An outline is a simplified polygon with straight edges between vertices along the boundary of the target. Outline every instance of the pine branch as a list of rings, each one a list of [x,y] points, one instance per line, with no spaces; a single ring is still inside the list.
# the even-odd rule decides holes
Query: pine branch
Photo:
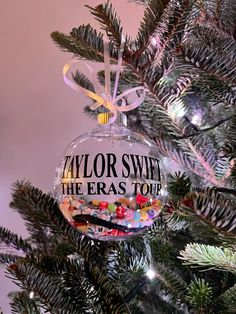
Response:
[[[191,217],[185,213],[181,212],[177,210],[173,210],[175,211],[170,215],[168,212],[167,214],[163,214],[163,218],[165,221],[168,228],[173,231],[178,231],[186,229],[193,221],[192,217]]]
[[[204,178],[209,179],[209,175],[208,177],[205,173],[204,175],[204,170],[200,163],[199,164],[198,160],[195,160],[190,150],[186,147],[185,142],[180,142],[180,143],[172,141],[170,142],[163,139],[159,137],[155,139],[158,149],[161,153],[175,161],[181,165],[185,166],[188,169],[192,172]]]
[[[194,27],[193,34],[196,39],[199,43],[203,42],[209,47],[214,47],[215,51],[219,53],[223,53],[227,55],[232,59],[236,52],[236,46],[235,41],[232,37],[232,36],[215,27],[215,25],[211,26],[208,26],[207,23],[203,23],[199,25],[201,26],[196,25],[196,27]]]
[[[198,278],[194,278],[191,282],[187,289],[187,297],[186,297],[190,304],[191,305],[200,313],[207,313],[208,308],[209,304],[212,300],[213,294],[212,287],[203,279]]]
[[[21,258],[21,256],[10,254],[0,253],[0,264],[3,264],[7,265],[16,263],[19,258]]]
[[[229,240],[231,239],[235,239],[236,231],[236,221],[235,202],[228,197],[214,189],[207,189],[201,192],[196,192],[189,194],[186,198],[181,204],[180,210],[186,211],[191,216],[191,212],[198,217],[198,221],[204,224],[209,228],[210,228],[223,237]]]
[[[189,66],[190,68],[195,67],[196,69],[200,69],[209,75],[214,77],[220,80],[223,80],[229,84],[236,84],[236,72],[235,61],[227,56],[217,53],[213,47],[209,47],[201,43],[192,42],[188,42],[183,46],[182,51],[182,57]]]
[[[148,4],[150,0],[130,0],[128,1],[132,2],[143,5],[147,5]]]
[[[138,109],[142,126],[150,138],[156,135],[161,136],[172,139],[182,135],[182,131],[175,122],[171,118],[167,110],[158,104],[155,103],[153,99],[148,95],[142,105]]]
[[[143,21],[141,22],[136,41],[137,49],[137,53],[139,54],[143,52],[147,47],[150,43],[152,37],[153,37],[157,27],[159,24],[164,11],[168,4],[169,4],[170,0],[166,0],[160,1],[152,0],[150,1],[149,1],[148,5],[144,13]]]
[[[204,76],[202,76],[200,81],[199,79],[195,84],[198,85],[207,97],[208,99],[213,101],[217,101],[220,103],[222,103],[227,106],[234,106],[236,103],[236,93],[234,89],[230,86],[221,81],[215,79],[210,77],[204,79]]]
[[[222,1],[223,0],[212,1],[214,0],[209,0],[207,1],[202,1],[201,4],[202,14],[201,18],[200,23],[201,24],[205,25],[206,24],[212,27],[212,28],[216,28],[224,34],[228,34],[229,36],[233,36],[235,31],[235,8],[236,10],[235,2],[232,0]]]
[[[104,311],[104,313],[116,313],[129,314],[129,310],[123,298],[120,294],[115,283],[108,279],[102,271],[101,273],[100,268],[89,265],[87,265],[89,269],[89,273],[87,273],[88,277],[94,286],[100,297],[100,301],[102,302],[102,306]]]
[[[41,314],[41,312],[37,303],[37,301],[32,298],[29,297],[29,292],[27,291],[20,291],[22,292],[18,292],[13,295],[11,295],[11,300],[10,304],[12,313],[19,314],[19,313],[30,314]]]
[[[182,175],[180,171],[179,172],[175,172],[175,174],[174,175],[170,175],[168,176],[168,180],[167,189],[172,199],[174,199],[176,203],[188,193],[190,192],[191,186],[191,182],[189,177],[187,177],[185,173],[182,173]]]
[[[143,276],[146,268],[150,265],[150,247],[148,243],[145,238],[139,237],[135,237],[135,238],[125,242],[121,242],[117,250],[117,257],[116,262],[114,265],[113,271],[116,275],[116,279],[118,280],[122,290],[126,285],[130,291],[130,285],[133,285],[133,282],[136,282],[140,280],[140,276]]]
[[[225,158],[222,158],[220,149],[217,144],[212,144],[217,142],[216,136],[212,134],[206,134],[202,132],[196,135],[191,138],[191,144],[196,152],[196,155],[210,176],[210,178],[215,185],[220,186],[224,186],[225,183],[223,178],[228,169],[229,169],[230,165],[229,159]]]
[[[76,83],[80,86],[93,92],[95,92],[94,86],[93,85],[91,81],[82,73],[78,71],[77,71],[73,74],[73,78]]]
[[[77,282],[79,281],[73,288],[69,289],[65,287],[63,277],[56,278],[52,275],[47,275],[38,269],[26,260],[18,261],[15,269],[11,270],[11,274],[20,280],[25,289],[32,291],[36,294],[36,297],[40,297],[47,310],[54,312],[55,311],[59,313],[87,313],[87,309],[90,308],[88,304],[89,302],[84,298],[84,294],[82,286],[80,280],[77,277]]]
[[[36,267],[41,271],[45,273],[45,274],[58,276],[59,275],[77,273],[82,273],[83,269],[80,262],[76,259],[72,259],[65,257],[49,255],[39,254],[41,253],[34,253],[30,255],[27,255],[27,261],[29,262]]]
[[[192,244],[188,244],[185,248],[185,250],[180,252],[180,256],[179,258],[183,260],[185,265],[192,265],[196,267],[202,267],[210,269],[226,270],[231,272],[236,273],[236,253],[226,248],[224,249],[208,245],[194,243]]]
[[[234,159],[236,156],[235,157],[236,143],[236,127],[235,123],[236,121],[236,117],[234,116],[229,122],[226,126],[222,126],[220,130],[220,139],[221,137],[223,141],[224,139],[224,145],[222,149],[225,154],[231,159]]]
[[[173,1],[150,1],[150,2],[146,10],[146,17],[144,14],[144,21],[139,32],[138,41],[138,50],[137,52],[140,56],[140,50],[147,49],[147,52],[151,58],[150,61],[160,65],[166,62],[165,68],[168,69],[173,59],[173,55],[176,49],[181,43],[183,40],[185,35],[190,28],[189,20],[193,2],[189,1],[179,1],[177,4]]]
[[[143,235],[146,239],[151,240],[149,241],[156,239],[154,238],[166,239],[168,233],[165,222],[162,218],[162,216],[159,216],[151,226],[145,231],[144,231]]]
[[[32,241],[37,247],[46,252],[48,251],[48,232],[50,229],[53,233],[62,234],[62,229],[57,229],[53,226],[51,221],[49,217],[45,212],[45,208],[49,208],[49,210],[54,207],[57,206],[53,198],[45,194],[41,191],[32,187],[29,182],[16,182],[13,186],[13,192],[12,196],[13,200],[10,205],[11,207],[16,208],[19,213],[26,223],[27,228],[32,237]],[[58,214],[60,218],[62,215],[58,209]],[[55,217],[52,219],[56,219]]]
[[[186,312],[185,310],[178,308],[177,307],[166,300],[162,300],[164,299],[156,293],[151,293],[151,291],[148,291],[148,292],[144,294],[144,293],[137,299],[141,301],[141,302],[140,306],[143,311],[142,314],[150,313],[167,314],[185,314]]]
[[[176,273],[174,273],[172,269],[168,269],[165,265],[155,263],[156,278],[156,282],[163,289],[173,296],[171,297],[176,300],[180,300],[184,302],[185,300],[186,288],[186,284],[180,276],[176,275]]]
[[[222,25],[223,23],[224,28],[229,34],[235,38],[235,33],[236,27],[235,23],[236,17],[236,4],[234,0],[226,0],[223,7],[222,11],[221,20]],[[229,9],[230,7],[230,11]]]
[[[16,234],[5,228],[1,227],[0,228],[0,244],[1,242],[3,243],[8,247],[16,249],[20,251],[22,251],[28,254],[29,253],[33,251],[33,249],[30,244],[26,241],[24,240]]]
[[[236,303],[236,283],[235,285],[228,289],[217,298],[214,302],[215,307],[217,312],[219,312],[223,314],[235,313]]]
[[[177,273],[185,280],[187,277],[183,272],[185,269],[176,257],[176,256],[179,252],[179,247],[183,248],[184,247],[184,243],[186,243],[185,239],[182,238],[175,238],[175,233],[170,230],[167,231],[168,236],[169,237],[165,239],[157,238],[151,242],[151,247],[152,257],[154,261],[162,265],[164,265],[174,272],[178,269]],[[179,239],[181,239],[183,243],[178,243],[178,245],[176,245]],[[183,267],[183,271],[182,270]]]
[[[69,35],[64,34],[56,31],[51,33],[51,37],[56,44],[64,51],[72,52],[75,56],[87,59],[93,61],[102,62],[104,61],[103,54],[104,47],[103,44],[103,35],[95,30],[89,25],[82,25],[77,28],[73,28],[73,29]]]
[[[93,16],[94,15],[96,20],[100,23],[101,27],[101,29],[105,30],[107,35],[111,41],[114,41],[115,45],[119,47],[121,43],[121,38],[123,31],[123,29],[121,25],[121,22],[112,6],[112,5],[109,1],[105,4],[101,4],[97,6],[94,8],[87,5],[86,5],[90,10]]]

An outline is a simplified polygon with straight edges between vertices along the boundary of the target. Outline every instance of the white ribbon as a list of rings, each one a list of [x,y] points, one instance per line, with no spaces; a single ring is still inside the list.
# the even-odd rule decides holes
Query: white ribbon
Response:
[[[119,77],[122,70],[122,58],[124,47],[124,40],[122,35],[122,41],[118,56],[118,64],[115,66],[116,70],[116,74],[113,94],[111,97],[110,67],[110,63],[109,42],[105,41],[104,44],[104,55],[105,77],[105,86],[103,87],[99,82],[97,77],[97,73],[91,67],[89,64],[82,60],[77,61],[73,60],[64,65],[63,69],[63,73],[64,81],[68,86],[77,91],[82,93],[92,99],[96,101],[95,103],[90,106],[90,110],[94,110],[101,106],[106,107],[113,115],[109,120],[109,124],[113,123],[117,117],[117,112],[126,112],[132,110],[136,108],[144,101],[146,92],[143,86],[136,87],[125,90],[121,95],[117,96],[118,85],[119,81]],[[74,64],[79,65],[85,65],[89,71],[86,74],[86,76],[92,83],[95,89],[95,93],[87,89],[80,86],[72,80],[67,77],[71,69]],[[128,105],[126,105],[125,97],[129,96],[131,95],[136,98]],[[138,91],[142,93],[138,96]],[[121,100],[121,105],[117,104]]]

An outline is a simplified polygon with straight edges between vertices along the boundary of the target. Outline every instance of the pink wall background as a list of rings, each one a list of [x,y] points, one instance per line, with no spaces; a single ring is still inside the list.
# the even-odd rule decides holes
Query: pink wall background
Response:
[[[73,0],[69,1],[47,0],[37,1],[23,0],[19,1],[9,0],[1,3],[0,10],[0,36],[1,40],[0,61],[1,76],[0,93],[0,196],[1,203],[0,210],[0,225],[4,226],[24,237],[28,236],[23,223],[18,214],[8,207],[11,197],[11,184],[17,180],[25,179],[30,180],[32,184],[47,192],[52,192],[55,169],[60,155],[67,144],[73,139],[82,133],[94,127],[95,123],[85,116],[82,109],[89,101],[72,90],[65,85],[62,78],[62,66],[70,59],[72,55],[61,52],[52,42],[50,38],[50,32],[54,30],[69,32],[72,27],[90,23],[94,26],[98,26],[84,5],[88,4],[94,6],[102,2],[95,0]],[[143,8],[125,0],[112,0],[113,4],[120,16],[126,32],[132,36],[136,34],[139,23],[143,13]],[[4,277],[4,269],[0,269],[0,276],[1,287],[0,292],[0,305],[5,314],[9,314],[10,310],[8,305],[9,301],[6,296],[8,292],[16,289],[12,282]]]

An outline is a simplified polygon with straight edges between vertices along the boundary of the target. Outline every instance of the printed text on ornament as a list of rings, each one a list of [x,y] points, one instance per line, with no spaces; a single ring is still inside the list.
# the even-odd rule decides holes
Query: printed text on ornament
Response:
[[[129,154],[117,155],[113,153],[98,153],[94,155],[87,154],[68,156],[64,156],[64,165],[61,180],[62,193],[68,195],[125,195],[127,190],[127,183],[131,186],[133,194],[152,195],[156,195],[160,194],[161,186],[160,165],[158,159],[148,156],[144,156],[133,154]],[[121,179],[120,181],[117,181],[117,177]],[[108,178],[110,183],[108,183]]]

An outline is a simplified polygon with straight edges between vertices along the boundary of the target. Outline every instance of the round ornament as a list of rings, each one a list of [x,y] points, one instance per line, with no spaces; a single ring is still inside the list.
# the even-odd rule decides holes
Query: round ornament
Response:
[[[89,133],[81,135],[66,148],[57,168],[54,187],[60,209],[64,216],[72,226],[82,233],[92,238],[100,240],[123,240],[140,233],[153,223],[158,216],[163,205],[165,194],[165,180],[162,162],[154,146],[140,134],[133,132],[124,126],[118,124],[100,125],[100,126]]]

